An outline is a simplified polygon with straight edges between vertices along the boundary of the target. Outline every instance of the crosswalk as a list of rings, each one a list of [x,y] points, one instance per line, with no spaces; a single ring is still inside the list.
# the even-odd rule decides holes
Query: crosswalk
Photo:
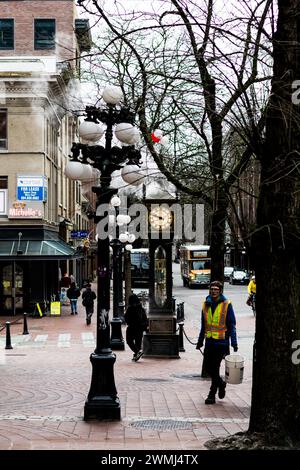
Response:
[[[54,345],[59,348],[70,348],[72,344],[81,344],[85,347],[94,347],[96,343],[95,336],[93,332],[81,332],[80,335],[73,335],[67,332],[65,333],[55,334],[51,335],[47,334],[41,334],[31,335],[33,334],[24,335],[20,334],[11,336],[11,344],[13,348],[27,348],[25,347],[42,348],[48,345]],[[4,349],[6,344],[6,339],[4,335],[0,335],[0,349]]]

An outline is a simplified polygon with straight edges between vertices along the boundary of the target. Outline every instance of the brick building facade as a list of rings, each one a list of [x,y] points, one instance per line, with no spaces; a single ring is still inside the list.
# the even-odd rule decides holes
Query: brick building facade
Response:
[[[65,177],[64,172],[72,142],[77,140],[77,117],[70,110],[69,91],[79,74],[81,52],[89,50],[91,41],[88,20],[77,18],[75,0],[9,0],[0,2],[0,314],[15,313],[19,311],[29,311],[36,302],[49,302],[57,293],[60,277],[64,270],[73,273],[78,283],[88,276],[88,260],[85,254],[70,244],[70,230],[89,230],[89,222],[82,209],[83,199],[80,182],[72,182]]]

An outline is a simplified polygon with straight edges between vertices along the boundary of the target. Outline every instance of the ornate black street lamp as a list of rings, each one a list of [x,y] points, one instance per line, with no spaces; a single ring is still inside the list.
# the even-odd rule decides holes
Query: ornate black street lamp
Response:
[[[96,195],[96,211],[91,216],[97,225],[97,315],[96,348],[90,357],[92,365],[92,376],[90,388],[84,409],[84,419],[94,418],[101,419],[120,419],[120,404],[115,384],[113,369],[116,357],[112,352],[110,345],[110,325],[109,321],[110,299],[110,266],[109,253],[110,245],[108,233],[102,233],[98,227],[108,215],[104,205],[109,203],[118,190],[110,186],[113,172],[122,168],[124,164],[139,166],[141,157],[140,153],[135,147],[139,134],[138,129],[133,126],[134,120],[134,114],[127,109],[120,107],[119,104],[123,96],[119,88],[111,86],[104,89],[102,97],[107,106],[100,107],[86,107],[86,120],[80,125],[79,133],[84,143],[73,143],[71,161],[67,164],[65,172],[68,177],[76,180],[92,178],[94,169],[99,170],[100,185],[91,189]],[[122,147],[112,146],[113,132],[113,126],[115,135],[121,142],[127,145]],[[99,141],[105,133],[105,146],[89,144]]]
[[[122,270],[122,244],[118,237],[119,237],[119,230],[116,222],[116,237],[110,242],[113,252],[113,317],[111,323],[111,339],[110,343],[112,350],[124,350],[125,346],[122,334],[122,328],[121,330],[122,322],[121,318],[122,312],[121,313],[122,292],[123,287]],[[116,220],[118,216],[118,205],[112,203],[116,210]],[[121,199],[115,197],[111,199],[116,201]]]
[[[114,350],[125,350],[121,327],[124,319],[124,307],[123,284],[123,247],[129,251],[133,248],[131,244],[135,239],[135,235],[124,231],[120,234],[119,226],[124,226],[129,224],[131,220],[130,216],[126,214],[119,214],[119,207],[121,203],[121,199],[117,196],[114,196],[111,201],[112,206],[114,206],[116,212],[115,216],[116,220],[115,227],[115,238],[110,242],[113,252],[113,317],[111,323],[111,348]]]

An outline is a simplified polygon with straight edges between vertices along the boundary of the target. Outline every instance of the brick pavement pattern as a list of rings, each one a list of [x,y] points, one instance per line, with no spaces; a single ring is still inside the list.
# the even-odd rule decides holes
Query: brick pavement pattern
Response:
[[[64,306],[60,317],[28,318],[29,335],[23,335],[23,318],[11,325],[11,332],[13,349],[5,350],[5,328],[0,333],[0,449],[29,450],[148,450],[205,450],[204,443],[211,438],[228,435],[247,429],[250,411],[251,376],[252,366],[251,357],[246,357],[243,384],[227,386],[225,399],[217,401],[215,405],[205,405],[204,401],[209,389],[209,380],[201,378],[202,356],[185,338],[185,352],[180,352],[180,359],[142,358],[136,363],[131,361],[132,353],[126,345],[125,351],[116,351],[117,358],[114,368],[115,381],[121,404],[121,421],[83,421],[83,409],[90,385],[92,371],[89,356],[95,346],[95,335],[96,315],[92,316],[92,325],[86,326],[84,309],[79,301],[79,316],[71,316],[69,308]],[[239,325],[248,341],[253,331],[253,318],[242,317]],[[186,318],[185,333],[195,343],[198,333],[194,322]],[[1,326],[8,320],[15,322],[13,318],[1,317]],[[125,325],[122,332],[125,338]]]

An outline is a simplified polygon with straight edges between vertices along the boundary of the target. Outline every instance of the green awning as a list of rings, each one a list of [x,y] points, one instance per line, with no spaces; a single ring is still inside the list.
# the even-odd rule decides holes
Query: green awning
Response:
[[[28,259],[65,259],[78,257],[79,253],[66,243],[59,240],[23,240],[19,242],[18,240],[0,240],[0,260],[4,258],[8,258],[10,259],[15,258],[19,259],[23,258]]]

